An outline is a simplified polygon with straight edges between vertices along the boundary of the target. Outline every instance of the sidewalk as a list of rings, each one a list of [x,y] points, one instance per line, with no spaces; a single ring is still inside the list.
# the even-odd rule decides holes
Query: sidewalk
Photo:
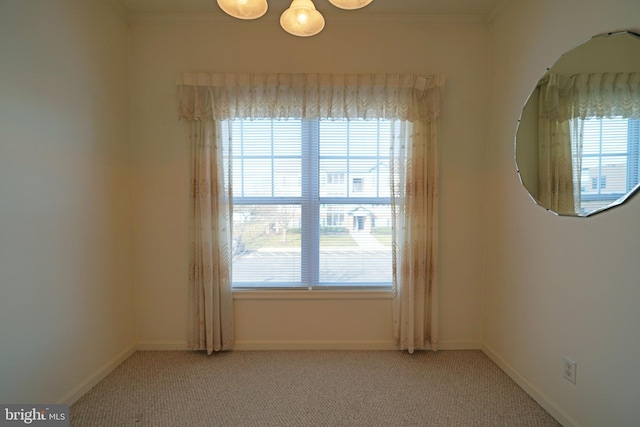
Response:
[[[377,248],[382,248],[385,246],[380,242],[368,232],[362,231],[351,231],[349,234],[356,242],[360,247]]]

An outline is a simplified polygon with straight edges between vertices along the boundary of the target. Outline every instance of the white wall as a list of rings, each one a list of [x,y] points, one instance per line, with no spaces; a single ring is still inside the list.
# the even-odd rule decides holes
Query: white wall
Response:
[[[482,157],[486,130],[488,85],[487,61],[488,31],[485,22],[456,23],[409,19],[366,24],[327,19],[327,28],[319,35],[308,39],[294,38],[279,28],[277,20],[278,11],[272,11],[259,21],[246,22],[177,16],[136,16],[131,23],[131,113],[136,119],[132,126],[135,168],[134,191],[136,195],[134,237],[136,268],[135,275],[138,337],[143,348],[183,348],[186,340],[187,296],[187,156],[186,137],[181,123],[177,121],[175,75],[185,71],[222,72],[337,72],[443,73],[447,76],[444,117],[441,129],[441,305],[441,339],[446,347],[479,347],[481,335],[481,265]],[[300,297],[299,293],[267,297],[246,295],[235,301],[236,337],[240,348],[392,348],[391,299],[375,298]]]
[[[591,218],[556,217],[534,204],[518,181],[513,160],[513,142],[517,120],[529,92],[542,74],[561,54],[596,34],[618,30],[640,30],[640,2],[628,0],[593,0],[535,1],[513,0],[493,22],[491,33],[491,74],[492,94],[490,128],[486,154],[484,227],[485,233],[484,349],[557,417],[567,425],[596,426],[640,426],[640,370],[636,364],[640,357],[640,286],[639,281],[640,199],[634,198],[628,204]],[[576,386],[562,379],[562,356],[568,356],[578,363]]]
[[[53,403],[74,400],[108,366],[121,360],[135,345],[132,284],[130,188],[127,113],[127,36],[125,19],[102,2],[81,0],[1,0],[0,9],[0,403]]]

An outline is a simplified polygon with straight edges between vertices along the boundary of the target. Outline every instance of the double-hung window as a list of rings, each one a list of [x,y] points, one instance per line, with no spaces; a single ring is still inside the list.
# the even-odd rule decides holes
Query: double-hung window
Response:
[[[365,120],[327,119],[307,120],[289,119],[237,119],[226,122],[224,140],[230,142],[233,210],[232,235],[232,282],[234,288],[341,288],[388,288],[392,285],[391,220],[389,160],[392,122],[387,120]]]

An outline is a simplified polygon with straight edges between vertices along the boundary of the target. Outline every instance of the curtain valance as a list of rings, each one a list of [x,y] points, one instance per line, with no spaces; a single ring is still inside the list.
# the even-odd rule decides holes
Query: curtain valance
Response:
[[[631,118],[640,118],[640,73],[634,72],[621,72],[619,73],[603,73],[564,75],[551,73],[541,80],[538,86],[540,92],[541,112],[546,118],[556,120],[560,122],[575,118],[597,117],[602,118],[618,117]]]
[[[178,92],[179,118],[189,120],[222,120],[232,118],[271,118],[275,117],[300,118],[381,118],[431,122],[440,117],[442,108],[441,98],[445,80],[443,75],[423,76],[408,74],[330,74],[316,73],[312,74],[264,73],[183,73],[177,77]]]

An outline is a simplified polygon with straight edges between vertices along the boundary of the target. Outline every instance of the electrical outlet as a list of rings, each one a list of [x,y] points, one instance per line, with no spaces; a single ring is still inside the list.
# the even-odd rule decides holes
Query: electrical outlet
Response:
[[[577,363],[574,361],[564,356],[563,361],[563,377],[571,383],[576,384],[576,375]]]

